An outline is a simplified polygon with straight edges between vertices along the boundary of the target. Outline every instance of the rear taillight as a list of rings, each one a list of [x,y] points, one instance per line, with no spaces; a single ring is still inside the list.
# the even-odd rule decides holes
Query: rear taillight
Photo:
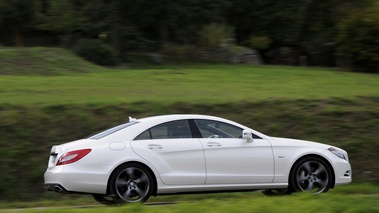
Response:
[[[56,166],[69,164],[72,163],[73,163],[81,159],[85,156],[90,152],[91,152],[91,149],[84,149],[80,150],[77,150],[68,152],[62,155],[58,160]]]

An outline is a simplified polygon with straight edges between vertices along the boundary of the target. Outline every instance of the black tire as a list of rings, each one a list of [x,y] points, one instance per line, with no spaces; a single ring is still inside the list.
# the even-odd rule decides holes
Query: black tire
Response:
[[[323,193],[327,192],[330,188],[332,184],[332,171],[330,167],[323,159],[316,157],[306,157],[296,162],[292,169],[289,180],[290,190],[294,192],[299,192],[303,191],[317,194],[318,193]]]
[[[127,203],[144,202],[148,200],[152,193],[154,188],[154,183],[152,175],[149,170],[139,164],[135,163],[128,163],[119,167],[115,170],[111,176],[110,181],[110,191],[111,195],[116,202],[120,204]]]
[[[267,196],[277,196],[290,195],[291,193],[292,192],[288,189],[269,189],[267,190],[263,190],[262,193]]]

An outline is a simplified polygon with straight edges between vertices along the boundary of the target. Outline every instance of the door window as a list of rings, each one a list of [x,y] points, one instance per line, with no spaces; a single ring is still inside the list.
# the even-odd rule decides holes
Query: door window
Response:
[[[195,122],[198,127],[203,138],[241,138],[243,129],[229,124],[217,121],[209,120],[195,120]]]
[[[143,132],[138,136],[134,139],[136,140],[140,140],[159,139],[165,139],[186,138],[192,138],[192,136],[189,125],[187,120],[177,120],[179,121],[174,121],[161,124],[151,128]]]

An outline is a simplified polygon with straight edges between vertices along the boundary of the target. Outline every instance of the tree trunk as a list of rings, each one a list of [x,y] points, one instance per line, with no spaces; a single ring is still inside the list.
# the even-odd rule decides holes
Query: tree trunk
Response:
[[[13,34],[12,37],[14,38],[12,38],[14,46],[18,47],[22,47],[23,45],[23,39],[20,31],[16,29],[17,30],[13,30]]]

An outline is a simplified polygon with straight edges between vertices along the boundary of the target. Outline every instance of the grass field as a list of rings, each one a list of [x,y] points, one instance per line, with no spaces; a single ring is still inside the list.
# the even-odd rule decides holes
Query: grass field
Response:
[[[202,103],[218,103],[246,101],[253,102],[274,99],[321,99],[338,97],[343,98],[352,98],[358,96],[372,96],[379,97],[379,75],[351,73],[321,68],[240,65],[168,65],[148,66],[144,69],[126,67],[110,69],[89,64],[60,49],[32,49],[28,51],[24,50],[24,60],[26,65],[17,63],[13,51],[13,60],[4,58],[11,57],[6,54],[2,59],[4,66],[0,69],[0,73],[9,73],[12,66],[16,75],[0,75],[0,104],[21,105],[27,106],[36,105],[43,106],[65,104],[106,104],[144,102],[161,102],[170,103],[179,102]]]
[[[321,99],[335,97],[352,98],[358,96],[379,96],[379,75],[345,73],[317,68],[279,67],[264,66],[260,67],[237,65],[218,65],[210,66],[204,65],[188,66],[179,67],[161,67],[153,69],[140,70],[136,69],[114,70],[106,70],[99,72],[58,76],[0,76],[0,104],[23,105],[33,105],[88,104],[99,103],[103,104],[130,103],[142,101],[147,102],[164,102],[169,103],[180,102],[203,103],[216,103],[246,101],[256,102],[271,99]]]
[[[43,174],[46,168],[48,154],[52,145],[82,138],[100,130],[126,121],[128,116],[139,117],[161,114],[188,113],[210,114],[231,119],[251,127],[268,135],[313,140],[338,146],[348,151],[353,170],[354,183],[371,182],[379,183],[379,143],[378,139],[379,113],[379,75],[344,72],[332,69],[303,67],[257,66],[221,64],[145,65],[126,65],[113,69],[96,66],[82,60],[66,50],[55,48],[30,48],[20,49],[0,48],[0,182],[0,205],[9,200],[48,200],[52,197],[60,200],[60,195],[48,193],[43,189]],[[377,212],[377,205],[374,201],[377,197],[346,192],[314,197],[303,195],[280,198],[268,199],[254,193],[240,200],[230,200],[222,195],[206,197],[199,202],[192,202],[169,206],[159,206],[157,211],[180,212],[183,207],[187,212],[202,211],[213,212],[207,206],[216,206],[214,211],[232,208],[238,204],[242,208],[236,208],[235,212],[249,212],[246,208],[258,210],[254,212],[273,212],[281,208],[274,203],[289,203],[295,206],[311,206],[301,211],[306,212],[320,208],[326,212]],[[115,209],[102,207],[99,211],[109,212],[128,211],[133,208],[140,212],[149,212],[150,207],[134,205]],[[296,207],[287,206],[282,212],[296,211]],[[321,201],[330,199],[334,200],[324,208]],[[350,200],[357,202],[348,206],[343,206]],[[215,204],[218,199],[223,199],[222,205]],[[88,211],[85,209],[73,210],[73,212]],[[369,187],[363,188],[361,191],[369,191]],[[361,203],[362,207],[355,209],[355,206]],[[61,210],[48,210],[53,213]],[[301,199],[310,199],[309,203]],[[163,200],[172,198],[158,198]]]

